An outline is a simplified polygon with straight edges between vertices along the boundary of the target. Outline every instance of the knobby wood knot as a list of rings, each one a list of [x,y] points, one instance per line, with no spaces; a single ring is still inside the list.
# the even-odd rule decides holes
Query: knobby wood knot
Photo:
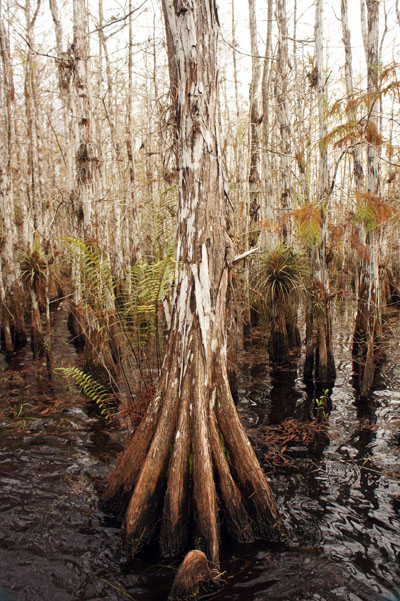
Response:
[[[179,568],[175,577],[168,601],[194,601],[203,595],[215,591],[218,587],[205,554],[198,550],[191,550],[185,557]]]
[[[175,10],[177,15],[185,14],[188,11],[193,9],[193,5],[192,0],[175,0]]]

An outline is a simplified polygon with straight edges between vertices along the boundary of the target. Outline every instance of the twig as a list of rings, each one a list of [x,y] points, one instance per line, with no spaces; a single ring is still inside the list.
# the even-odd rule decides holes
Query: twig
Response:
[[[254,248],[253,248],[237,256],[232,260],[232,265],[234,265],[243,259],[250,255],[256,253],[254,252],[259,252],[260,248],[258,247]]]

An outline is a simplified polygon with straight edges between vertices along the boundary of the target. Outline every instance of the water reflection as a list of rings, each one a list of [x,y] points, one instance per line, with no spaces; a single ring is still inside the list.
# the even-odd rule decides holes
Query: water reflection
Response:
[[[270,478],[290,534],[286,546],[251,545],[227,547],[222,567],[227,570],[227,585],[217,598],[223,601],[399,601],[400,571],[400,475],[398,426],[400,422],[400,350],[395,341],[389,354],[388,370],[382,369],[376,391],[369,403],[358,403],[352,386],[351,331],[344,326],[336,336],[335,350],[339,375],[323,406],[328,427],[310,448],[300,444],[289,449],[290,467],[278,468]],[[58,414],[28,421],[23,432],[16,432],[4,417],[0,448],[0,580],[3,587],[18,593],[19,601],[101,601],[118,601],[133,598],[137,601],[161,601],[166,599],[173,574],[170,566],[159,567],[156,556],[149,555],[131,562],[122,558],[119,545],[119,525],[98,507],[98,487],[120,447],[119,434],[103,427],[77,402],[61,407]],[[306,389],[301,379],[301,360],[285,369],[271,369],[265,360],[245,365],[241,375],[238,408],[246,426],[259,427],[293,418],[309,422],[316,417],[316,402],[325,391]],[[28,353],[3,366],[9,375],[6,392],[25,403],[31,375],[21,374],[21,363],[28,363]],[[57,352],[61,361],[65,357],[60,336]]]

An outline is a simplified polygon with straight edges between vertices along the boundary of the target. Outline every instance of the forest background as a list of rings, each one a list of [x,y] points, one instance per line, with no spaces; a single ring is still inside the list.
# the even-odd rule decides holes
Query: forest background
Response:
[[[154,384],[161,369],[165,335],[170,324],[171,293],[178,268],[175,257],[178,180],[174,140],[174,121],[170,106],[167,50],[161,9],[157,2],[26,1],[22,3],[2,0],[0,5],[1,79],[0,184],[1,206],[0,259],[0,325],[3,348],[10,354],[30,336],[34,357],[46,357],[49,375],[53,375],[51,309],[61,301],[69,306],[71,331],[85,349],[85,369],[119,395],[122,410],[129,416],[136,396]],[[273,0],[262,2],[228,2],[220,6],[218,140],[224,183],[229,231],[237,255],[250,253],[233,271],[228,314],[230,372],[233,389],[239,353],[252,326],[260,326],[268,340],[270,361],[285,363],[300,345],[297,320],[306,322],[304,378],[322,388],[330,384],[335,376],[330,308],[334,298],[354,300],[354,362],[360,397],[368,396],[382,353],[382,331],[385,310],[398,298],[399,91],[397,34],[400,20],[398,2],[367,0],[334,3]],[[100,389],[90,389],[93,396],[100,399]]]

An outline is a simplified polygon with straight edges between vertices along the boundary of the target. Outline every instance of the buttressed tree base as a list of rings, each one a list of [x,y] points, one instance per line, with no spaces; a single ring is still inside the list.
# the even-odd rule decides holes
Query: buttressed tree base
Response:
[[[226,297],[229,273],[234,259],[232,245],[226,230],[227,210],[220,167],[216,118],[217,97],[216,47],[218,19],[214,1],[187,2],[163,0],[163,8],[166,28],[172,104],[174,110],[176,131],[176,151],[179,175],[179,200],[177,246],[178,265],[168,346],[156,392],[144,418],[110,478],[107,498],[129,499],[124,521],[125,536],[133,554],[157,537],[162,555],[180,556],[191,547],[201,549],[215,566],[219,565],[221,528],[225,529],[235,540],[245,542],[257,539],[278,540],[284,531],[271,490],[240,422],[228,384],[225,321]]]

